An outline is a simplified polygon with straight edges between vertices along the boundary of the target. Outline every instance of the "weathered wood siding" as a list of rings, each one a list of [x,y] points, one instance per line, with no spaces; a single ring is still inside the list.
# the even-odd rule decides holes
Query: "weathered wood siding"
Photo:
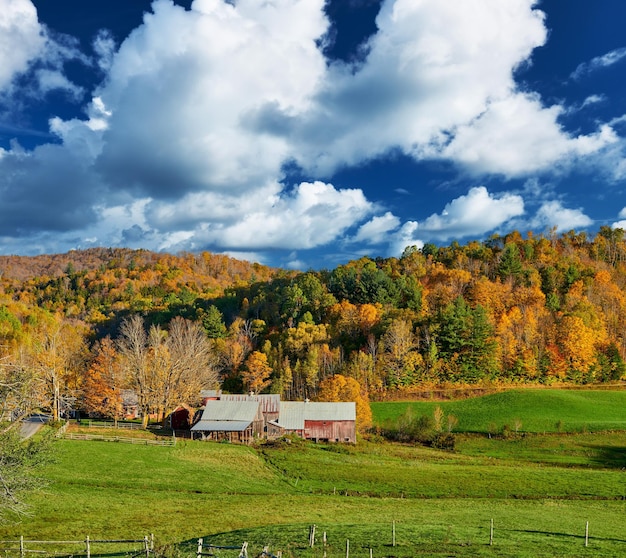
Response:
[[[356,430],[354,421],[333,421],[329,420],[323,421],[305,420],[305,438],[315,440],[325,440],[337,442],[347,442],[356,443]]]

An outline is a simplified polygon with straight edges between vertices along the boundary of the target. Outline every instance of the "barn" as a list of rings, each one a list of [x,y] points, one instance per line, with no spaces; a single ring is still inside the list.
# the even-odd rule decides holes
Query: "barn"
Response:
[[[220,394],[220,400],[225,401],[255,401],[259,403],[264,422],[264,430],[267,431],[267,422],[278,420],[281,403],[280,396],[279,394]]]
[[[263,435],[263,418],[259,402],[246,400],[237,401],[209,400],[206,404],[200,419],[191,429],[193,438],[205,440],[227,440],[232,442],[249,443],[255,438]]]
[[[356,404],[352,402],[306,402],[281,402],[278,420],[270,422],[268,426],[268,436],[273,437],[286,434],[295,434],[306,439],[317,441],[326,441],[356,443]]]

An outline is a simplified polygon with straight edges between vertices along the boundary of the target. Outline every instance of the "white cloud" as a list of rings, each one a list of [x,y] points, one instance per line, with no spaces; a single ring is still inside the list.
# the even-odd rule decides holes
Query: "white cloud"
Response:
[[[520,216],[524,213],[524,202],[520,195],[504,194],[497,197],[490,194],[485,187],[475,187],[470,190],[467,195],[459,197],[447,204],[441,214],[433,214],[419,225],[420,234],[425,238],[444,240],[469,236],[480,236],[501,226],[512,218]]]
[[[365,242],[371,244],[380,244],[387,241],[389,233],[397,229],[400,225],[400,220],[390,212],[386,212],[383,216],[375,216],[369,221],[363,224],[359,229],[353,240],[356,242]]]
[[[26,71],[29,64],[41,54],[46,42],[43,30],[38,21],[36,10],[30,0],[0,0],[0,90],[5,89],[9,86],[16,75]]]
[[[378,32],[370,39],[367,59],[357,68],[344,64],[332,65],[327,79],[317,98],[318,108],[292,124],[301,143],[297,159],[303,167],[319,173],[330,173],[339,166],[353,164],[383,155],[396,147],[419,160],[430,153],[428,147],[441,144],[456,127],[468,124],[485,111],[490,99],[506,97],[514,89],[513,70],[526,61],[534,48],[543,44],[546,36],[542,12],[532,9],[533,0],[464,0],[448,1],[398,0],[385,2],[377,19]]]
[[[241,215],[231,224],[221,224],[203,223],[196,235],[198,239],[206,244],[214,244],[229,248],[242,247],[254,249],[269,248],[296,249],[308,249],[327,244],[343,235],[354,223],[362,220],[371,214],[375,208],[364,196],[360,190],[337,190],[330,184],[317,182],[299,184],[291,194],[281,194],[258,204],[254,211]]]
[[[417,234],[419,226],[417,222],[413,221],[407,221],[400,229],[397,233],[392,236],[389,245],[389,256],[400,257],[407,246],[415,246],[420,250],[424,245],[424,241],[418,238]]]
[[[537,95],[525,94],[514,94],[490,103],[485,113],[472,122],[458,128],[452,141],[440,152],[444,157],[459,161],[477,173],[497,173],[512,177],[540,171],[559,161],[564,164],[570,159],[591,154],[619,140],[611,127],[604,125],[594,134],[573,138],[563,131],[557,121],[563,109],[557,105],[544,109]]]
[[[578,80],[595,71],[614,65],[626,57],[626,47],[622,47],[611,51],[603,55],[593,58],[591,61],[580,64],[572,74],[571,78]]]
[[[542,204],[538,211],[530,222],[530,227],[537,230],[556,228],[557,233],[574,229],[587,227],[593,224],[592,219],[585,215],[582,209],[567,209],[558,201],[550,201]]]
[[[368,200],[361,189],[338,189],[323,178],[339,168],[400,152],[416,159],[449,160],[475,172],[517,177],[566,167],[569,163],[617,146],[617,136],[611,125],[600,125],[595,133],[574,137],[558,123],[565,107],[545,105],[537,94],[519,92],[513,74],[547,38],[543,12],[534,8],[536,0],[385,0],[377,19],[378,32],[368,41],[367,56],[356,65],[326,60],[318,46],[329,26],[323,0],[195,0],[189,11],[167,0],[155,0],[143,23],[117,46],[108,32],[101,32],[92,42],[97,61],[88,61],[71,38],[53,35],[38,23],[35,9],[28,0],[0,0],[0,57],[0,88],[8,89],[16,75],[30,70],[39,80],[39,93],[61,89],[78,99],[82,93],[62,71],[68,58],[98,66],[105,76],[81,119],[50,118],[50,130],[62,144],[41,146],[29,153],[14,148],[0,153],[0,232],[39,235],[42,230],[66,231],[58,237],[74,243],[76,237],[155,248],[238,250],[257,254],[270,249],[301,250],[324,246],[351,233],[353,243],[419,244],[423,240],[483,235],[525,212],[522,198],[512,194],[494,195],[479,187],[449,203],[441,214],[402,224],[399,218]],[[308,180],[292,188],[284,176],[284,165],[296,162]],[[563,209],[553,215],[567,219]],[[601,100],[589,97],[586,104]]]
[[[44,69],[36,70],[36,77],[41,93],[45,95],[49,92],[55,90],[63,90],[77,100],[80,99],[84,92],[83,88],[80,87],[71,82],[63,73],[57,70]]]

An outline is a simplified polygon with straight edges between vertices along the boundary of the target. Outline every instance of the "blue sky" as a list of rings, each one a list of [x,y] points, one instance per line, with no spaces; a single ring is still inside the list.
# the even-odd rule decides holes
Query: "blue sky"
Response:
[[[329,268],[361,256],[399,256],[408,244],[462,242],[510,232],[595,231],[602,225],[626,227],[626,34],[626,3],[619,0],[506,0],[235,0],[89,0],[0,0],[0,252],[6,254],[54,253],[95,246],[123,246],[173,252],[209,250],[285,268]]]

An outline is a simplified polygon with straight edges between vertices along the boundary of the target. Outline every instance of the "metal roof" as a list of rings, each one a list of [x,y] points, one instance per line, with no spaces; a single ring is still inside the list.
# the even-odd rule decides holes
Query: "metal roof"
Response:
[[[303,430],[305,427],[305,421],[356,421],[356,406],[354,402],[281,402],[279,418],[276,422],[282,427],[288,430]]]
[[[259,407],[259,403],[255,401],[235,401],[209,400],[206,404],[200,421],[247,421],[249,424],[255,420]]]
[[[291,402],[287,401],[285,402],[281,402],[278,420],[274,421],[287,430],[304,430],[304,402]]]
[[[279,394],[255,394],[251,395],[247,394],[222,394],[220,400],[225,401],[254,401],[259,402],[263,413],[278,413],[281,403]]]
[[[192,431],[229,432],[241,432],[246,430],[251,425],[251,421],[220,420],[216,421],[202,420],[191,428]]]

